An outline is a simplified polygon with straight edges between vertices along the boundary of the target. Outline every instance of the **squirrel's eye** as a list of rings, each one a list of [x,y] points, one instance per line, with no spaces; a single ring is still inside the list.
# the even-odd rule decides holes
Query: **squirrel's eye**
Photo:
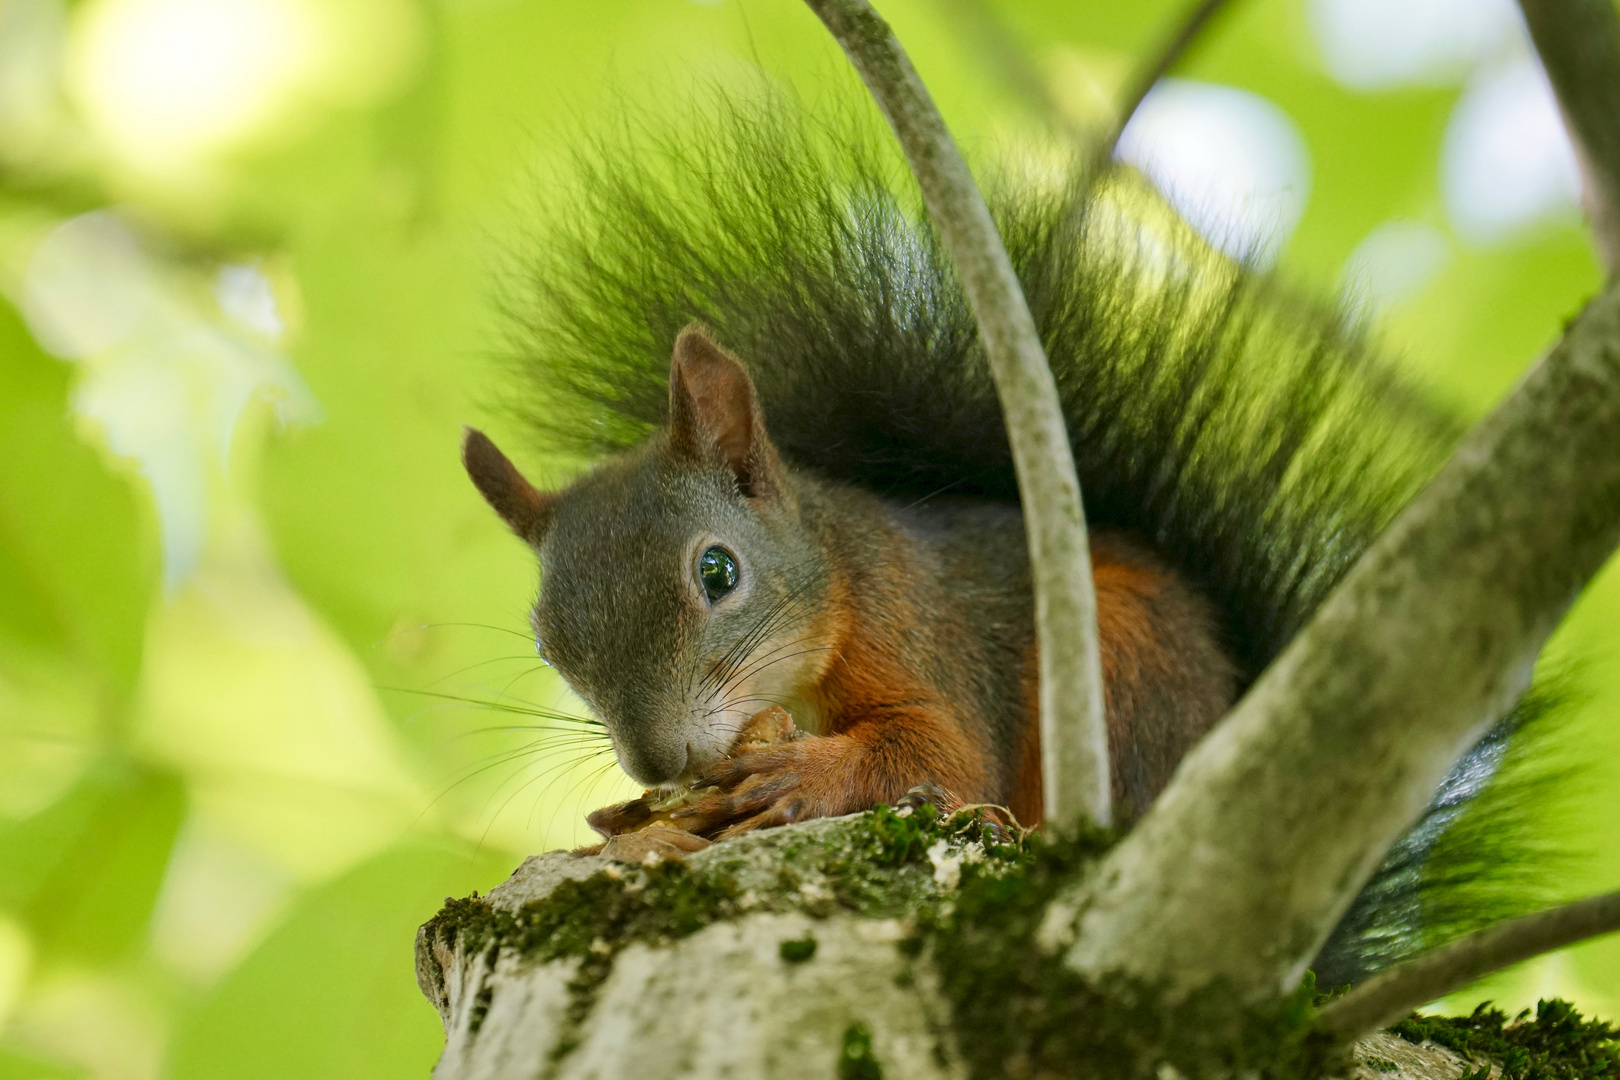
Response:
[[[739,577],[737,565],[731,553],[720,547],[711,547],[703,552],[698,561],[698,577],[709,602],[713,603],[734,589]]]

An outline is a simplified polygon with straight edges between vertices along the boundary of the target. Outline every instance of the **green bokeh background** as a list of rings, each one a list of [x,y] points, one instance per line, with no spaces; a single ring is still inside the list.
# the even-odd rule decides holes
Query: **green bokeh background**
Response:
[[[306,0],[349,23],[326,62],[355,79],[313,82],[238,130],[142,159],[138,133],[117,137],[85,88],[85,27],[124,0],[0,0],[0,51],[24,8],[58,18],[30,41],[47,88],[31,127],[0,108],[0,1078],[408,1077],[428,1074],[443,1036],[412,978],[412,933],[446,895],[490,889],[527,853],[584,841],[581,810],[627,789],[596,747],[563,742],[526,755],[528,718],[429,696],[436,693],[571,707],[522,637],[535,570],[458,472],[459,425],[475,421],[516,449],[524,440],[498,410],[502,337],[494,300],[497,267],[520,248],[526,217],[561,191],[549,177],[573,140],[641,104],[663,107],[699,83],[743,82],[758,65],[815,100],[860,100],[841,57],[794,0],[620,0],[594,5],[527,0]],[[1439,191],[1440,144],[1459,84],[1358,93],[1330,78],[1311,40],[1301,0],[1245,0],[1218,25],[1183,73],[1269,97],[1301,130],[1312,158],[1312,194],[1280,263],[1288,278],[1331,293],[1351,252],[1380,222],[1425,221],[1447,238],[1444,267],[1381,324],[1389,349],[1437,394],[1478,415],[1503,395],[1601,280],[1575,215],[1483,248],[1449,233]],[[134,230],[165,326],[213,332],[169,413],[141,396],[184,335],[105,345],[65,360],[42,346],[29,288],[37,251],[63,222],[110,207]],[[1611,568],[1590,587],[1553,649],[1579,665],[1585,696],[1565,746],[1579,764],[1558,838],[1577,854],[1562,890],[1572,896],[1620,885],[1620,577]],[[1036,137],[1041,121],[1005,84],[963,4],[891,0],[882,5],[964,144],[981,159]],[[1112,91],[1179,5],[1000,0],[989,6],[1061,102]],[[1556,992],[1610,1018],[1620,1014],[1620,940],[1608,939],[1528,964],[1453,1002],[1467,1007],[1486,994],[1515,1007]],[[203,493],[197,558],[169,572],[151,462],[127,451],[134,431],[182,448]],[[258,334],[222,314],[214,285],[226,267],[252,267],[270,287],[284,331]],[[255,371],[239,415],[224,372]],[[568,467],[517,453],[541,477]]]

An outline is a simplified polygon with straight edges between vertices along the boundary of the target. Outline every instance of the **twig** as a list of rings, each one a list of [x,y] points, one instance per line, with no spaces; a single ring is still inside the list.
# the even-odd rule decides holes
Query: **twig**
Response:
[[[1318,1019],[1318,1027],[1345,1042],[1385,1027],[1417,1007],[1451,993],[1491,973],[1532,957],[1591,938],[1620,930],[1620,891],[1518,918],[1463,937],[1424,956],[1381,973],[1324,1007]]]
[[[994,71],[998,78],[1061,137],[1076,145],[1084,145],[1092,134],[1074,122],[1059,104],[1021,41],[986,0],[947,0],[964,46],[976,50]]]
[[[1534,658],[1573,600],[1620,540],[1620,281],[1590,303],[1558,344],[1355,564],[1337,589],[1226,719],[1183,760],[1173,780],[1135,829],[1083,884],[1057,902],[1043,925],[1043,945],[1067,949],[1068,964],[1094,981],[1118,972],[1179,995],[1215,985],[1258,1003],[1296,988],[1306,965],[1395,838],[1410,824],[1458,755],[1513,703],[1529,682]]]
[[[884,20],[863,0],[807,0],[849,57],[895,131],[976,318],[1003,409],[1020,490],[1033,571],[1037,627],[1045,820],[1053,827],[1068,827],[1085,817],[1102,826],[1110,821],[1110,779],[1093,583],[1079,485],[1054,380],[1021,288],[985,203],[926,88]]]
[[[1581,166],[1584,208],[1605,268],[1611,277],[1620,274],[1620,19],[1611,0],[1519,0],[1534,43],[1554,89]]]
[[[1180,64],[1226,0],[1195,0],[1152,54],[1133,72],[1109,130],[1098,139],[1098,132],[1080,129],[1060,108],[1023,46],[984,0],[950,0],[960,19],[970,24],[975,47],[985,56],[1001,79],[1056,129],[1077,146],[1094,142],[1091,176],[1098,176],[1110,160],[1127,125],[1153,87]]]
[[[1099,146],[1097,156],[1100,164],[1111,159],[1126,128],[1153,87],[1178,64],[1211,20],[1224,5],[1225,0],[1194,0],[1173,31],[1143,65],[1134,74],[1116,112],[1115,124],[1107,139]]]

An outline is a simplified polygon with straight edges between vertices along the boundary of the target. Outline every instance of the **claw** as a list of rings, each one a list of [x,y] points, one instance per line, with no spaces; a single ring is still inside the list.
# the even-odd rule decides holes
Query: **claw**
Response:
[[[940,817],[948,816],[961,808],[962,804],[958,798],[946,790],[932,783],[923,783],[912,787],[896,802],[896,808],[916,810],[925,805],[932,805]]]

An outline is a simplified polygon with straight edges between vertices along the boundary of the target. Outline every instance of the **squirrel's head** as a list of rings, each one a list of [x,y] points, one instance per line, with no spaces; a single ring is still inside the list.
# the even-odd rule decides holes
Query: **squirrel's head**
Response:
[[[802,524],[791,480],[769,439],[750,375],[699,327],[688,327],[677,340],[671,365],[669,426],[634,451],[607,462],[560,492],[538,492],[484,434],[468,429],[462,452],[467,471],[490,505],[539,554],[543,584],[532,617],[540,653],[599,714],[612,738],[620,765],[636,780],[651,785],[691,778],[722,757],[747,718],[779,703],[797,712],[804,689],[830,661],[821,638],[826,585],[824,565]]]

